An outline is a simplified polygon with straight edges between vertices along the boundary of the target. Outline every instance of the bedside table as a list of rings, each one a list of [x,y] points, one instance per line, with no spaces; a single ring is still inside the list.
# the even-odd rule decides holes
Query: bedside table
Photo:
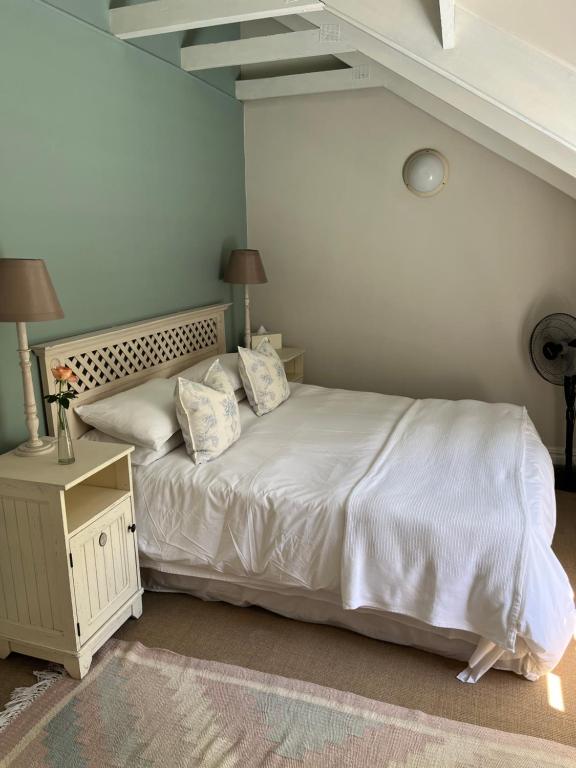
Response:
[[[11,452],[0,457],[0,658],[5,658],[13,651],[63,664],[72,678],[81,679],[89,670],[93,655],[130,616],[139,617],[142,611],[142,599],[133,509],[130,455],[134,447],[74,440],[75,464],[59,466],[55,452],[34,457],[20,457]]]
[[[284,366],[287,378],[289,382],[294,382],[303,383],[304,377],[304,358],[305,350],[300,348],[285,347],[276,350]]]

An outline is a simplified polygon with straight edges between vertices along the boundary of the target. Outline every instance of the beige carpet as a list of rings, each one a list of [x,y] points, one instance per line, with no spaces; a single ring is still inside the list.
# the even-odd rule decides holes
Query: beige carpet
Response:
[[[454,677],[462,667],[460,663],[411,649],[375,641],[341,629],[301,623],[280,617],[259,609],[244,609],[217,603],[206,603],[188,596],[146,593],[144,603],[144,614],[139,621],[130,621],[116,634],[119,638],[139,641],[148,646],[168,649],[184,655],[224,662],[315,683],[455,720],[553,740],[576,746],[576,642],[572,644],[555,673],[560,678],[566,711],[560,712],[549,705],[546,679],[531,683],[510,673],[491,671],[475,686],[463,685]],[[554,548],[576,586],[576,495],[558,493],[558,525]],[[14,687],[33,683],[32,670],[42,668],[42,662],[14,655],[0,664],[0,702],[4,703]]]

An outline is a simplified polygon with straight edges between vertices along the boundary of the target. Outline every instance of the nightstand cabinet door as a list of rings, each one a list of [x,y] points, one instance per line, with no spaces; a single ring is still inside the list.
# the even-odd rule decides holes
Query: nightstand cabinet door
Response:
[[[70,539],[70,550],[73,565],[72,570],[80,643],[84,643],[139,589],[137,565],[136,537],[134,531],[131,499],[125,499]]]

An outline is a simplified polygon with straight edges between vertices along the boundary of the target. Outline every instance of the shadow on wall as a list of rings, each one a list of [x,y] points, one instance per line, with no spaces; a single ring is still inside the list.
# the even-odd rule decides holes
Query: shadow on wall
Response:
[[[4,434],[9,414],[20,411],[23,407],[23,402],[21,402],[21,392],[14,386],[14,379],[22,389],[17,374],[12,379],[8,377],[0,377],[0,435]],[[10,350],[10,354],[3,355],[2,364],[6,369],[17,371],[18,361],[17,349],[18,345],[14,323],[2,323],[0,326],[0,349]]]
[[[111,9],[128,6],[133,5],[141,4],[142,0],[110,0],[109,4],[109,8]]]
[[[419,0],[419,3],[428,21],[433,28],[437,36],[440,43],[442,42],[442,36],[440,12],[439,4],[437,0]]]
[[[243,299],[241,293],[241,287],[231,284],[227,284],[223,282],[224,271],[228,263],[231,251],[240,247],[236,239],[232,238],[227,238],[223,241],[220,254],[219,269],[218,277],[222,284],[228,292],[227,300],[233,303],[230,310],[226,315],[226,338],[228,351],[236,351],[238,345],[243,333]]]

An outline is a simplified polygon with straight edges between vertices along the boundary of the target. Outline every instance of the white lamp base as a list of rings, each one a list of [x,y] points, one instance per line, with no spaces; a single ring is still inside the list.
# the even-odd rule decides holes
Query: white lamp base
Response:
[[[246,349],[251,349],[251,328],[250,309],[249,286],[245,284],[244,289],[245,319],[245,325],[244,344]]]
[[[45,454],[53,450],[55,446],[55,439],[46,437],[39,437],[38,433],[39,427],[39,421],[36,407],[33,382],[31,373],[30,350],[28,346],[28,340],[25,322],[16,322],[19,346],[20,365],[22,373],[24,396],[24,410],[29,439],[15,450],[15,455],[29,457]]]
[[[31,457],[48,453],[54,450],[56,442],[53,438],[45,437],[39,437],[38,439],[39,445],[30,445],[27,443],[23,443],[15,449],[14,453],[19,456],[26,457]]]

